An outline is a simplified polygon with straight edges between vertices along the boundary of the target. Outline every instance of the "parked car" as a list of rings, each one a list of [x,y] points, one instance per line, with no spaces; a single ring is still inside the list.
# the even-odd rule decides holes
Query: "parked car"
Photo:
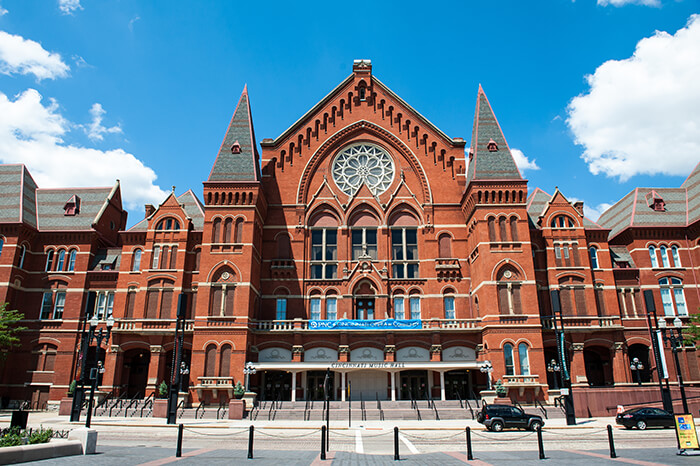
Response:
[[[499,432],[506,428],[519,428],[532,430],[536,430],[545,424],[541,416],[528,414],[518,407],[509,405],[493,404],[483,406],[477,417],[478,422],[484,424],[487,429],[495,432]]]
[[[673,415],[662,409],[649,407],[641,407],[624,411],[616,416],[616,423],[623,426],[627,429],[637,428],[643,430],[649,427],[663,427],[668,428],[674,426],[674,419]]]

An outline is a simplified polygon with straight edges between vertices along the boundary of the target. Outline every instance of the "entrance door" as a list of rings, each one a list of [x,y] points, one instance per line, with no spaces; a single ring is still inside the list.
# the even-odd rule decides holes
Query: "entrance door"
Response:
[[[388,377],[386,372],[365,370],[367,371],[356,371],[348,372],[349,394],[351,400],[360,400],[369,401],[377,399],[382,400],[387,400]]]
[[[125,387],[127,399],[136,397],[144,398],[146,392],[146,388],[148,376],[148,368],[150,361],[150,351],[140,349],[136,349],[125,352],[123,360],[124,364],[122,374],[122,380]]]
[[[306,376],[307,384],[306,397],[310,400],[320,401],[324,400],[324,384],[326,373],[325,371],[309,371]],[[334,400],[334,373],[331,373],[330,377],[329,392],[329,396],[331,400]]]
[[[263,400],[268,401],[289,401],[291,398],[291,373],[279,371],[266,371],[264,374],[264,396]]]
[[[370,297],[357,297],[356,300],[356,311],[357,319],[362,320],[371,320],[375,318],[374,307],[374,298]]]
[[[423,399],[427,399],[428,395],[427,377],[427,371],[403,371],[400,376],[401,382],[401,398],[405,400],[415,399],[413,400]]]
[[[462,400],[469,399],[472,389],[468,370],[455,370],[453,371],[449,371],[445,373],[445,381],[446,399],[460,399]]]
[[[49,397],[49,387],[38,387],[33,391],[32,396],[31,404],[30,408],[37,410],[45,410],[46,408]]]

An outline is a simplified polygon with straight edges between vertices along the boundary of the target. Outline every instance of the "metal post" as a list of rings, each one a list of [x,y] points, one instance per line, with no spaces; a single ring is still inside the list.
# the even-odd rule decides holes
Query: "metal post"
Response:
[[[87,428],[89,428],[91,423],[93,405],[94,397],[95,390],[97,382],[97,376],[95,373],[95,377],[92,381],[90,389],[90,394],[88,404],[87,414],[85,426]]]
[[[329,422],[330,400],[330,368],[327,369],[324,381],[324,386],[326,406],[326,449],[329,450],[329,437],[330,429]]]
[[[394,429],[394,458],[395,462],[400,460],[399,449],[399,428],[395,426]]]
[[[654,322],[657,322],[656,317],[656,312],[652,290],[644,290],[643,294],[644,296],[645,306],[647,311],[646,315],[648,328],[656,365],[659,387],[663,404],[664,410],[673,413],[673,406],[670,391],[668,387],[664,388],[663,383],[663,374],[661,357],[657,339],[654,333],[654,328],[652,322],[652,312],[654,316]]]
[[[184,322],[186,314],[187,297],[185,293],[180,293],[178,297],[176,328],[175,331],[175,350],[173,358],[170,387],[168,401],[168,407],[167,424],[175,424],[177,419],[178,394],[180,389],[181,375],[182,350],[184,337]]]
[[[351,381],[348,381],[347,400],[348,398],[348,427],[351,427]]]
[[[609,423],[607,426],[608,438],[609,442],[610,458],[617,458],[617,457],[614,445],[613,432],[612,427]]]
[[[467,456],[467,460],[473,460],[473,456],[471,440],[471,430],[469,426],[467,426],[466,429],[466,436]]]
[[[249,429],[248,449],[248,453],[247,458],[249,459],[253,459],[253,449],[254,431],[254,427],[252,424]]]
[[[93,311],[97,293],[93,291],[88,293],[87,301],[79,327],[80,341],[79,366],[77,369],[80,375],[76,379],[78,382],[75,390],[73,394],[73,398],[70,422],[78,422],[79,420],[85,393],[85,376],[87,353],[88,348],[87,319],[88,310]]]
[[[178,425],[178,436],[177,440],[176,455],[174,455],[178,458],[182,456],[182,447],[183,433],[184,427],[182,423]]]
[[[322,424],[321,433],[321,450],[320,459],[322,460],[326,460],[326,426]]]
[[[681,397],[683,408],[683,414],[689,414],[690,412],[688,406],[685,390],[684,379],[683,381],[682,370],[678,356],[678,345],[683,343],[682,332],[679,328],[678,333],[678,338],[676,338],[674,334],[674,330],[671,330],[672,339],[671,341],[674,358]]]
[[[560,301],[559,290],[551,290],[552,320],[557,342],[559,361],[562,377],[562,387],[567,392],[564,396],[567,425],[575,425],[576,421],[571,379],[568,368],[569,366],[565,347],[566,341],[564,331],[564,324]],[[560,328],[557,328],[557,314],[560,322]]]
[[[539,452],[539,459],[542,460],[546,459],[545,453],[544,451],[542,435],[541,426],[538,426],[537,431],[538,446]]]

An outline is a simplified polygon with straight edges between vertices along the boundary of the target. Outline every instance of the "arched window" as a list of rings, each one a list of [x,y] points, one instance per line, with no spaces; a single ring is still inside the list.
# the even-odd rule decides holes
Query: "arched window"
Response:
[[[179,230],[180,226],[179,221],[173,218],[165,218],[167,219],[163,219],[156,225],[156,230]]]
[[[660,290],[665,316],[673,316],[677,315],[682,316],[687,316],[688,314],[683,288],[683,284],[681,280],[674,277],[669,278],[663,278],[659,280]]]
[[[227,316],[229,317],[234,315],[234,294],[236,282],[235,274],[228,267],[218,271],[214,278],[211,287],[211,295],[210,316]]]
[[[656,251],[656,247],[652,245],[648,248],[651,261],[651,264],[652,268],[658,268],[659,266]]]
[[[320,295],[315,295],[310,298],[310,320],[321,320],[321,299]]]
[[[126,302],[125,319],[131,319],[135,317],[134,314],[136,295],[136,288],[129,288],[126,298]]]
[[[505,366],[505,375],[515,375],[514,361],[513,356],[513,345],[509,343],[505,343],[503,347]]]
[[[338,224],[337,219],[328,213],[323,213],[316,217],[312,223],[311,236],[311,252],[310,273],[311,279],[332,279],[337,278],[337,230]]]
[[[393,278],[419,278],[419,273],[417,229],[417,223],[416,218],[406,212],[402,212],[394,217],[391,223],[392,259],[392,274]]]
[[[288,234],[283,233],[278,235],[276,242],[277,244],[277,259],[291,259],[291,244],[290,239]]]
[[[201,255],[201,248],[196,248],[194,252],[195,254],[195,260],[194,267],[194,271],[199,271],[200,267]]]
[[[19,266],[20,270],[21,269],[24,267],[24,262],[26,255],[26,247],[27,246],[23,245],[21,246],[20,247]]]
[[[171,311],[173,295],[173,282],[169,280],[155,280],[148,283],[148,288],[146,294],[146,319],[169,319],[171,316]]]
[[[489,217],[487,222],[488,224],[489,241],[491,242],[495,242],[496,240],[495,217]]]
[[[406,318],[405,315],[405,299],[403,294],[395,294],[393,298],[393,302],[394,318],[398,320],[402,320]]]
[[[551,223],[551,228],[573,228],[574,224],[573,220],[569,217],[565,215],[560,215],[555,217],[554,217]]]
[[[220,243],[221,241],[221,218],[215,218],[213,221],[213,231],[212,242],[215,243]]]
[[[74,248],[69,253],[68,266],[67,270],[70,271],[74,271],[77,252]]]
[[[56,271],[63,271],[64,269],[65,261],[65,257],[66,253],[65,250],[61,249],[58,254],[58,258],[56,266]]]
[[[163,246],[161,252],[160,263],[158,268],[162,269],[166,269],[168,268],[169,260],[169,253],[170,249],[169,246]]]
[[[234,242],[238,244],[242,243],[243,229],[243,227],[244,219],[240,217],[236,219],[235,223],[235,227]]]
[[[231,345],[226,344],[221,347],[220,354],[219,377],[230,377],[231,349]]]
[[[48,272],[52,271],[54,256],[54,252],[53,250],[49,250],[47,254],[47,258],[45,267],[45,271]]]
[[[593,247],[589,247],[589,251],[591,266],[592,269],[597,269],[599,268],[598,257],[597,248]]]
[[[204,377],[215,377],[216,357],[216,345],[212,343],[206,347],[205,354],[205,360]]]
[[[0,238],[0,255],[2,254],[2,250],[4,245],[4,238]]]
[[[446,292],[443,298],[444,310],[444,319],[455,319],[455,297],[450,293],[453,293],[453,289]]]
[[[451,241],[452,239],[450,235],[446,233],[444,233],[439,236],[438,242],[439,250],[439,258],[452,258]]]
[[[518,272],[509,265],[500,270],[497,276],[497,290],[499,310],[500,314],[507,315],[522,314],[521,291],[521,284]]]
[[[499,218],[499,227],[500,241],[503,242],[507,242],[508,240],[507,235],[506,218],[502,216],[500,217]]]
[[[64,288],[58,288],[60,289],[48,290],[43,293],[40,317],[41,320],[54,319],[62,319],[63,312],[65,306],[66,292]]]
[[[330,294],[326,296],[326,320],[337,320],[337,298],[335,294]]]
[[[520,375],[530,375],[529,359],[528,354],[528,345],[524,343],[520,343],[518,346],[518,351],[520,367]]]
[[[510,223],[511,237],[512,241],[516,242],[518,241],[517,222],[518,218],[514,216],[510,218]]]
[[[361,258],[369,258],[375,260],[377,259],[377,232],[378,222],[374,215],[366,210],[363,210],[353,215],[351,222],[352,258],[352,260],[357,260]]]
[[[670,262],[670,260],[667,247],[665,245],[661,245],[663,246],[660,246],[660,251],[662,262],[662,266],[665,268],[669,268],[671,267]]]
[[[671,248],[673,260],[674,262],[674,267],[681,267],[681,263],[680,259],[678,246],[674,245]]]
[[[32,352],[32,362],[30,367],[33,371],[46,372],[53,372],[55,367],[55,360],[57,353],[57,346],[50,344],[43,344],[34,348]]]
[[[171,247],[170,256],[170,260],[169,269],[173,270],[177,268],[176,266],[177,260],[177,246],[173,246]]]
[[[231,243],[233,224],[233,219],[231,218],[226,218],[224,222],[224,228],[223,243]]]
[[[410,315],[410,319],[421,320],[421,300],[419,295],[417,291],[413,291],[409,297]]]
[[[142,254],[142,250],[140,249],[136,249],[133,254],[132,263],[132,271],[136,271],[134,272],[140,271],[141,260]]]
[[[155,246],[153,250],[152,267],[152,269],[157,269],[159,268],[160,256],[160,250],[161,250],[160,246]]]
[[[582,278],[578,277],[565,277],[559,280],[560,291],[561,309],[564,316],[586,315],[585,285]]]

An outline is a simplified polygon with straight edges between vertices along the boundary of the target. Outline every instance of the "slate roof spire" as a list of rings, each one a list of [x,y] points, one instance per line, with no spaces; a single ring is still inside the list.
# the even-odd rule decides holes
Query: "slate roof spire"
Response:
[[[226,132],[225,136],[209,176],[208,182],[243,182],[260,181],[259,157],[254,132],[248,93],[246,84],[244,88]]]
[[[469,157],[469,164],[467,174],[467,182],[474,180],[501,179],[522,179],[498,122],[482,87],[479,85]]]

